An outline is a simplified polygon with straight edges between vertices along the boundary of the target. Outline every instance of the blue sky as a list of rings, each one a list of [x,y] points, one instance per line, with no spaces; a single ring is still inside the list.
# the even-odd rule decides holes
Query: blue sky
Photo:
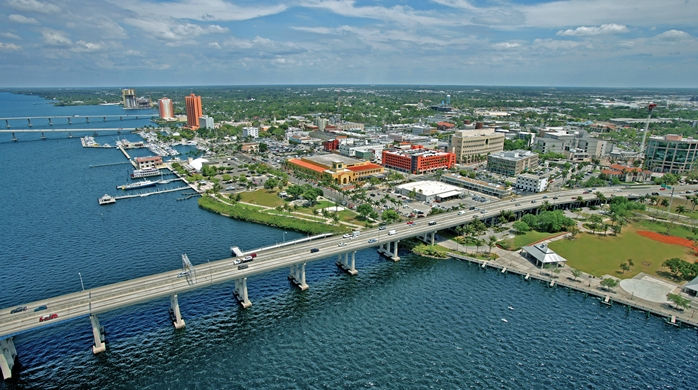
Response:
[[[368,0],[308,0],[286,1],[262,0],[0,0],[0,87],[45,86],[108,86],[234,84],[432,84],[659,87],[698,87],[698,0],[568,0],[548,1],[526,0],[436,0],[414,1]]]

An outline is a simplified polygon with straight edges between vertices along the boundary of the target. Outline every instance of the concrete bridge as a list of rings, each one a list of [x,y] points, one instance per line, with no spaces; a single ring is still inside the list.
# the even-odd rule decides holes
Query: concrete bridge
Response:
[[[243,267],[233,264],[234,258],[229,258],[112,284],[24,304],[28,310],[12,314],[10,312],[15,306],[0,310],[0,367],[6,379],[10,377],[17,355],[13,340],[14,336],[77,318],[89,318],[94,338],[93,352],[97,354],[107,349],[97,315],[102,313],[164,297],[170,296],[170,313],[173,325],[177,329],[185,326],[178,303],[177,295],[216,284],[234,281],[234,295],[242,306],[246,308],[252,305],[247,290],[247,281],[249,277],[282,268],[290,268],[289,278],[293,284],[303,290],[308,288],[305,278],[305,271],[308,263],[337,256],[337,265],[352,275],[356,275],[355,256],[357,251],[376,246],[379,252],[390,260],[399,261],[398,248],[400,240],[416,237],[433,242],[435,231],[456,227],[477,219],[493,224],[505,209],[519,214],[535,212],[547,201],[552,208],[571,207],[598,202],[596,193],[580,190],[571,190],[554,193],[537,194],[485,204],[478,210],[449,212],[418,220],[412,225],[399,223],[387,226],[383,229],[370,229],[353,238],[344,237],[336,235],[282,246],[274,246],[246,252],[243,256],[254,252],[257,256],[250,262],[242,263]],[[599,188],[596,192],[602,192],[606,197],[621,196],[636,198],[658,190],[658,186],[616,188]],[[34,308],[46,305],[46,310],[34,312]]]
[[[90,119],[94,121],[99,121],[100,119],[105,122],[109,119],[129,120],[130,119],[141,119],[157,117],[157,114],[127,114],[129,115],[123,114],[109,115],[93,114],[95,115],[62,115],[40,116],[7,117],[0,118],[0,121],[5,121],[6,128],[10,129],[10,121],[26,121],[28,127],[32,127],[32,120],[45,119],[48,121],[49,126],[53,126],[55,120],[65,120],[65,123],[69,125],[80,122],[86,123],[90,123]]]
[[[46,139],[45,133],[68,133],[71,138],[73,133],[92,133],[96,135],[101,132],[116,132],[120,134],[122,132],[131,132],[136,130],[139,128],[131,127],[126,128],[80,128],[58,129],[13,129],[9,130],[5,129],[0,129],[0,134],[7,133],[12,134],[12,141],[17,142],[18,140],[15,133],[41,133],[41,139]]]

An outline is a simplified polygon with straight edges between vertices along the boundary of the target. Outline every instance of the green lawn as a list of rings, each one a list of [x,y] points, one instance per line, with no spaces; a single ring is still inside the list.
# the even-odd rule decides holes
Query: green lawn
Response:
[[[687,211],[681,215],[690,217],[698,220],[698,209],[694,210],[696,208],[691,201],[682,198],[674,197],[671,201],[671,212],[677,213],[676,208],[680,205],[684,206]],[[669,208],[658,205],[652,205],[651,208],[659,209],[667,212]],[[670,200],[670,196],[664,196],[659,199],[665,199]]]
[[[530,231],[524,234],[517,235],[512,239],[507,239],[500,242],[501,246],[508,250],[517,250],[524,246],[530,245],[530,244],[561,234],[559,233],[551,233],[534,231]]]
[[[240,193],[242,202],[250,203],[259,205],[264,206],[272,207],[276,207],[284,204],[284,201],[278,197],[277,192],[273,190],[260,189],[255,191],[249,192],[244,192]]]
[[[686,226],[682,225],[678,225],[665,223],[656,221],[646,220],[642,220],[634,225],[640,230],[647,230],[670,235],[691,239],[698,237],[698,234],[694,234],[690,228]]]
[[[638,235],[633,227],[625,228],[621,236],[596,236],[582,233],[572,240],[563,239],[549,243],[549,247],[568,260],[569,266],[596,276],[607,274],[617,276],[621,278],[631,278],[640,272],[663,277],[667,276],[663,271],[661,264],[667,259],[674,257],[683,258],[687,260],[695,260],[688,248],[676,245],[666,244]],[[620,274],[620,264],[625,262],[631,258],[634,264],[629,271]]]

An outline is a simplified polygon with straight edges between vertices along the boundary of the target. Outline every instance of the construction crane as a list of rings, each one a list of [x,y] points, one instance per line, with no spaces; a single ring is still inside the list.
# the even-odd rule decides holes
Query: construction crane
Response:
[[[648,132],[650,121],[653,109],[657,106],[655,103],[649,103],[648,108],[648,115],[645,128],[644,131],[640,149],[640,156],[644,156],[644,152],[646,140]]]

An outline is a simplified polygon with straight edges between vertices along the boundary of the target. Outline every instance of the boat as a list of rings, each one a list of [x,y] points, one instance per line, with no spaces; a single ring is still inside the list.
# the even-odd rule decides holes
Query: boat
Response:
[[[118,189],[125,190],[129,190],[147,187],[154,186],[158,183],[156,181],[146,180],[142,180],[144,181],[139,181],[119,186],[117,186]]]
[[[138,169],[134,170],[131,176],[132,179],[139,178],[141,178],[153,176],[157,176],[161,174],[158,168],[145,168],[143,169]]]
[[[116,203],[116,199],[113,197],[107,194],[104,194],[103,196],[98,199],[98,201],[100,205],[104,205]]]

